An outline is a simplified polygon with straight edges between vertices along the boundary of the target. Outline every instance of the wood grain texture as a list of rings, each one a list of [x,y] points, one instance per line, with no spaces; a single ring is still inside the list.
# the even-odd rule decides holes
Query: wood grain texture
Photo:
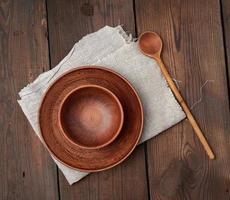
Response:
[[[228,0],[220,0],[220,3],[222,11],[222,18],[223,32],[225,47],[226,62],[228,70],[227,69],[228,75],[228,86],[230,89],[230,1]]]
[[[219,1],[215,0],[191,1],[187,0],[183,1],[177,0],[150,1],[146,0],[142,1],[136,0],[135,5],[138,33],[149,30],[155,31],[160,34],[164,42],[163,59],[171,74],[175,79],[180,80],[179,84],[179,88],[188,105],[192,106],[200,97],[200,87],[208,80],[213,80],[206,83],[203,89],[203,96],[202,101],[193,108],[192,111],[215,153],[216,157],[214,161],[209,160],[200,144],[187,120],[184,121],[171,129],[151,140],[147,144],[148,169],[150,185],[150,199],[191,199],[203,200],[230,199],[230,182],[230,156],[229,151],[230,147],[229,122],[230,118],[225,64]]]
[[[89,33],[93,32],[106,25],[111,25],[115,26],[120,23],[124,24],[124,28],[135,35],[135,31],[133,9],[133,5],[131,0],[107,1],[108,0],[82,1],[69,0],[67,4],[65,1],[56,1],[48,0],[48,15],[50,50],[51,63],[53,67],[65,56],[72,47],[74,43],[78,41],[83,36]],[[61,172],[60,174],[60,193],[61,199],[84,199],[82,200],[96,199],[100,200],[107,199],[148,199],[148,190],[146,178],[145,161],[144,146],[142,145],[136,149],[128,159],[118,166],[110,170],[98,173],[91,174],[72,186],[69,186]]]
[[[22,0],[18,1],[0,1],[0,125],[1,129],[0,148],[0,199],[4,200],[19,199],[25,200],[47,199],[57,199],[57,182],[56,167],[52,160],[44,148],[40,141],[35,135],[28,122],[22,112],[16,100],[18,99],[17,92],[29,82],[30,82],[48,66],[48,43],[46,37],[46,21],[45,2],[42,0]]]

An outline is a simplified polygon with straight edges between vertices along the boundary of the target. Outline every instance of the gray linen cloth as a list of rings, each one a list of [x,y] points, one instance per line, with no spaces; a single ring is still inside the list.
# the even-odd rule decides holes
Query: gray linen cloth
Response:
[[[43,73],[32,83],[28,85],[19,92],[20,100],[17,100],[23,111],[38,137],[41,139],[37,117],[38,117],[38,111],[42,98],[42,96],[49,86],[61,75],[65,72],[78,66],[93,65],[103,66],[114,70],[122,75],[131,82],[141,98],[144,110],[144,128],[140,142],[143,142],[153,137],[177,123],[183,119],[185,115],[181,108],[175,99],[164,78],[163,78],[157,63],[153,60],[141,54],[137,47],[137,43],[133,41],[131,35],[127,35],[124,31],[121,26],[113,27],[106,26],[95,32],[87,35],[77,42],[67,56],[53,69]],[[89,173],[87,173],[74,170],[62,164],[54,158],[53,158],[56,163],[70,184],[78,181]]]

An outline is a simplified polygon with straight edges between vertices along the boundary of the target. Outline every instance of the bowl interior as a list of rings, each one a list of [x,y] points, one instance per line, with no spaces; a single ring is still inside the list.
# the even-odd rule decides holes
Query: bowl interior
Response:
[[[63,130],[64,135],[70,140],[74,143],[82,147],[87,148],[100,148],[105,146],[112,142],[116,137],[119,133],[122,127],[123,121],[123,110],[121,105],[117,97],[113,93],[106,89],[102,87],[94,85],[88,85],[76,89],[69,94],[64,100],[60,110],[60,123]]]

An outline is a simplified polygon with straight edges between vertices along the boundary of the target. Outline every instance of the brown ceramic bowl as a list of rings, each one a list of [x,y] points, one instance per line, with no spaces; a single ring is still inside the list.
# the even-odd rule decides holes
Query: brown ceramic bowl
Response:
[[[111,143],[118,135],[122,127],[124,117],[123,114],[123,110],[119,100],[112,92],[107,89],[97,85],[85,85],[75,89],[66,95],[61,105],[60,112],[60,123],[63,130],[64,135],[69,140],[75,144],[83,148],[90,149],[96,149],[101,148]]]

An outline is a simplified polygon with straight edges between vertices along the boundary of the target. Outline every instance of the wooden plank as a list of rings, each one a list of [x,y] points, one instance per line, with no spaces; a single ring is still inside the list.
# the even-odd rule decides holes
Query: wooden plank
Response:
[[[228,0],[221,0],[220,3],[222,11],[222,15],[223,31],[224,40],[225,46],[226,58],[226,62],[228,70],[227,69],[228,75],[228,85],[230,89],[230,1]]]
[[[48,69],[49,64],[48,59],[48,44],[46,36],[46,12],[44,0],[23,0],[19,1],[1,1],[0,4],[0,114],[0,126],[1,130],[0,149],[0,199],[20,199],[24,200],[29,199],[58,199],[57,174],[56,167],[49,155],[39,140],[36,136],[22,112],[17,102],[19,90],[38,76],[44,69]]]
[[[52,66],[55,66],[68,52],[71,49],[75,42],[88,33],[93,32],[106,25],[110,25],[115,26],[121,23],[123,24],[125,29],[130,31],[131,33],[135,33],[133,10],[132,0],[106,1],[108,0],[90,1],[87,4],[84,0],[79,1],[71,0],[67,2],[61,1],[52,1],[48,0],[48,15],[50,50],[50,54]],[[83,200],[91,199],[117,199],[147,199],[147,188],[144,147],[142,144],[130,157],[130,158],[118,166],[112,169],[103,172],[91,174],[72,186],[69,186],[61,172],[60,174],[60,193],[61,199],[85,199]]]
[[[199,123],[216,155],[216,160],[209,160],[187,120],[153,139],[148,142],[147,147],[148,167],[150,191],[150,195],[151,199],[201,199],[203,200],[230,199],[230,184],[229,180],[230,174],[230,156],[229,151],[230,147],[229,122],[230,118],[225,64],[221,22],[219,2],[216,0],[191,1],[165,0],[161,1],[155,0],[150,1],[146,0],[136,0],[135,5],[138,33],[148,30],[153,30],[160,34],[164,42],[163,59],[166,65],[174,78],[181,81],[179,84],[181,92],[187,102],[190,106],[200,99],[200,87],[206,83],[202,90],[203,94],[202,100],[193,108],[192,112]]]

